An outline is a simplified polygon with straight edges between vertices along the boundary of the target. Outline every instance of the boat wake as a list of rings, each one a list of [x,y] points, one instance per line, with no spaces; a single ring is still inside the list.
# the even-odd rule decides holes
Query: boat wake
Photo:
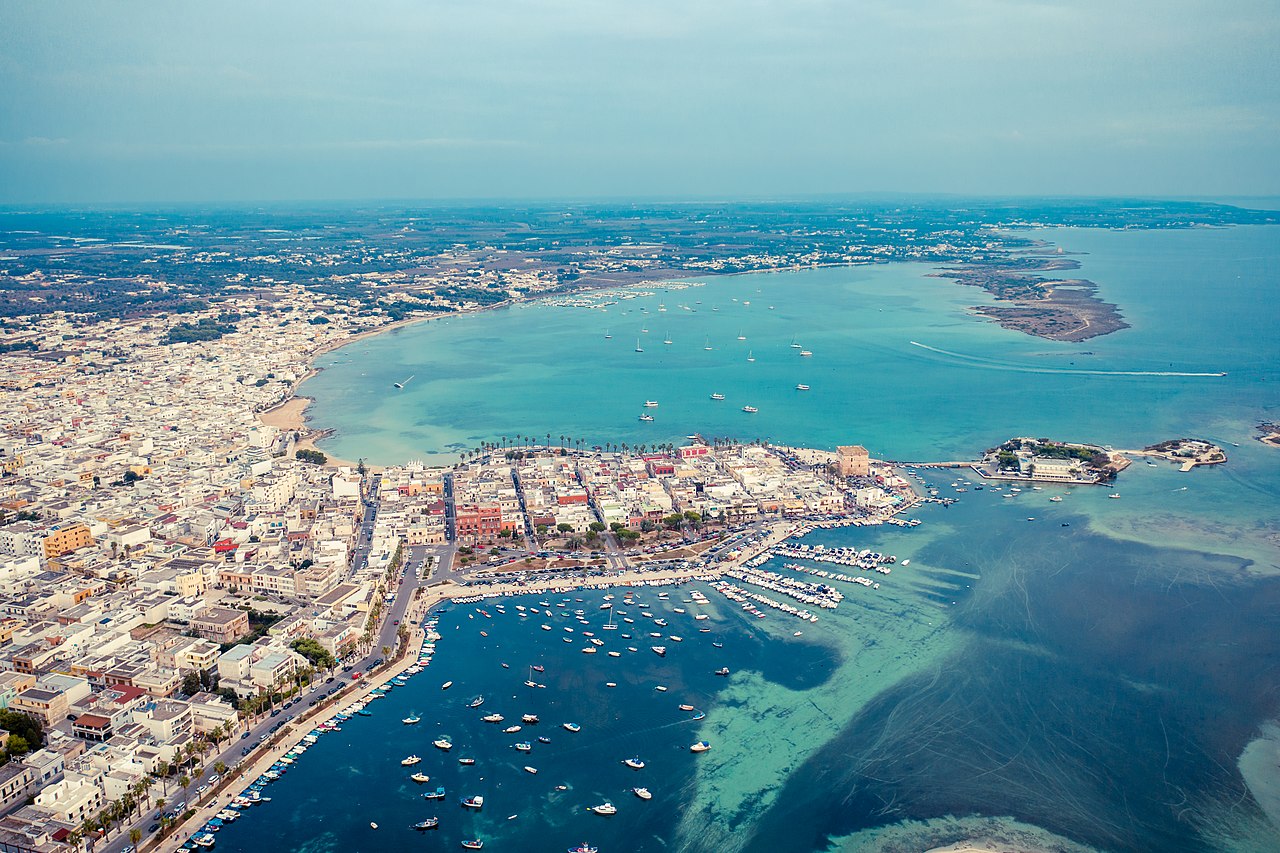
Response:
[[[1080,369],[1037,367],[1012,364],[978,356],[973,356],[946,350],[915,341],[908,341],[911,345],[964,362],[977,367],[1015,372],[1046,374],[1118,376],[1187,377],[1203,378],[1208,377],[1225,377],[1227,372],[1137,371]]]

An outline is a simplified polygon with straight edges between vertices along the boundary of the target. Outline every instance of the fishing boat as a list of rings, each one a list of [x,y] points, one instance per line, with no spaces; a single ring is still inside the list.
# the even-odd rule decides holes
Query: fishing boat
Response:
[[[500,723],[505,719],[502,714],[492,713],[481,718],[483,722],[494,723]]]
[[[631,790],[637,797],[643,800],[649,800],[653,797],[651,793],[646,787],[635,787]]]
[[[471,766],[476,763],[474,758],[467,757],[463,757],[458,760],[459,765],[466,766]]]
[[[756,413],[760,410],[756,407],[748,405],[744,405],[741,410],[745,413]]]
[[[434,791],[422,793],[423,799],[433,800],[442,799],[446,796],[446,792],[444,786],[440,786]]]
[[[447,751],[452,748],[452,743],[448,738],[442,737],[433,741],[434,746],[442,750]]]
[[[646,763],[637,757],[633,757],[623,761],[624,764],[629,767],[636,770],[643,769]]]
[[[402,719],[402,723],[406,725],[414,725],[420,722],[421,718],[415,714],[410,716]]]
[[[420,772],[415,772],[410,777],[412,781],[422,784],[429,782],[430,778],[429,776]]]
[[[714,674],[720,676],[727,676],[731,673],[728,667],[723,667],[717,670],[716,670]]]
[[[532,747],[530,743],[526,742],[519,742],[514,744],[514,748],[518,751],[525,752],[530,752]]]
[[[710,744],[706,741],[700,741],[690,746],[690,751],[696,753],[704,752],[710,749]]]
[[[723,393],[715,392],[710,395],[710,399],[718,401],[722,401],[726,399],[726,397]]]
[[[570,722],[565,722],[567,723],[562,724],[563,728],[570,732],[575,733],[579,732],[581,730],[581,726],[578,724]]]
[[[482,808],[484,803],[484,797],[480,795],[474,795],[474,796],[463,798],[460,803],[463,807],[476,809],[478,810]]]
[[[538,742],[545,744],[551,743],[551,739],[546,736],[538,736]]]
[[[616,814],[617,810],[615,806],[608,802],[607,802],[591,807],[591,811],[599,815],[609,816]]]
[[[568,848],[568,853],[599,853],[598,848],[584,843],[574,848]]]
[[[461,841],[461,846],[465,849],[478,850],[483,848],[483,841],[479,839],[469,839]]]
[[[412,825],[412,829],[422,831],[438,828],[439,820],[437,817],[432,817],[414,824]]]
[[[653,416],[646,414],[641,414],[638,419],[639,421],[644,422],[653,422],[654,420]]]
[[[1108,498],[1113,499],[1118,499],[1122,496],[1118,493],[1113,493],[1108,495]]]
[[[415,755],[411,755],[401,760],[401,766],[411,766],[415,765],[421,761],[421,758]]]

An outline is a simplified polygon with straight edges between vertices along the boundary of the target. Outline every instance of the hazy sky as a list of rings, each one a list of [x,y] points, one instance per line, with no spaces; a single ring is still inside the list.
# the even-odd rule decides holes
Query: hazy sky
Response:
[[[982,194],[1280,195],[1280,0],[1044,0],[778,0],[628,0],[400,2],[66,2],[0,1],[0,202],[532,197],[757,197],[886,191]]]

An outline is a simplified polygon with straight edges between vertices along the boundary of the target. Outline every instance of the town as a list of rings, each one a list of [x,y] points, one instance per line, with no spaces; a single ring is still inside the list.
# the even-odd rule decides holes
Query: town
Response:
[[[369,322],[340,299],[282,286],[192,314],[75,324],[57,311],[31,320],[41,349],[7,354],[0,413],[0,743],[0,844],[15,850],[75,849],[90,841],[154,838],[164,834],[288,721],[321,710],[343,688],[403,651],[434,601],[514,590],[678,577],[733,578],[719,589],[763,617],[756,604],[809,620],[818,617],[773,595],[821,609],[839,600],[755,568],[766,550],[812,526],[893,522],[922,499],[905,477],[854,445],[831,452],[701,439],[634,449],[570,446],[563,440],[485,443],[449,469],[411,463],[380,469],[327,461],[306,430],[271,427],[271,412],[289,404],[316,353],[348,341]],[[228,332],[206,340],[182,341],[172,333],[203,321],[226,322]]]

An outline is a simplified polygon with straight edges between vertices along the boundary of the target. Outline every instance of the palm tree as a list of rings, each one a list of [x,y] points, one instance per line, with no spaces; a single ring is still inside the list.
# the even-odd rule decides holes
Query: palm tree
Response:
[[[136,846],[142,838],[142,833],[141,829],[135,827],[129,830],[129,838],[132,845],[136,848]]]
[[[178,781],[179,786],[182,788],[184,797],[185,798],[187,790],[192,781],[189,776],[184,774],[180,778]]]

